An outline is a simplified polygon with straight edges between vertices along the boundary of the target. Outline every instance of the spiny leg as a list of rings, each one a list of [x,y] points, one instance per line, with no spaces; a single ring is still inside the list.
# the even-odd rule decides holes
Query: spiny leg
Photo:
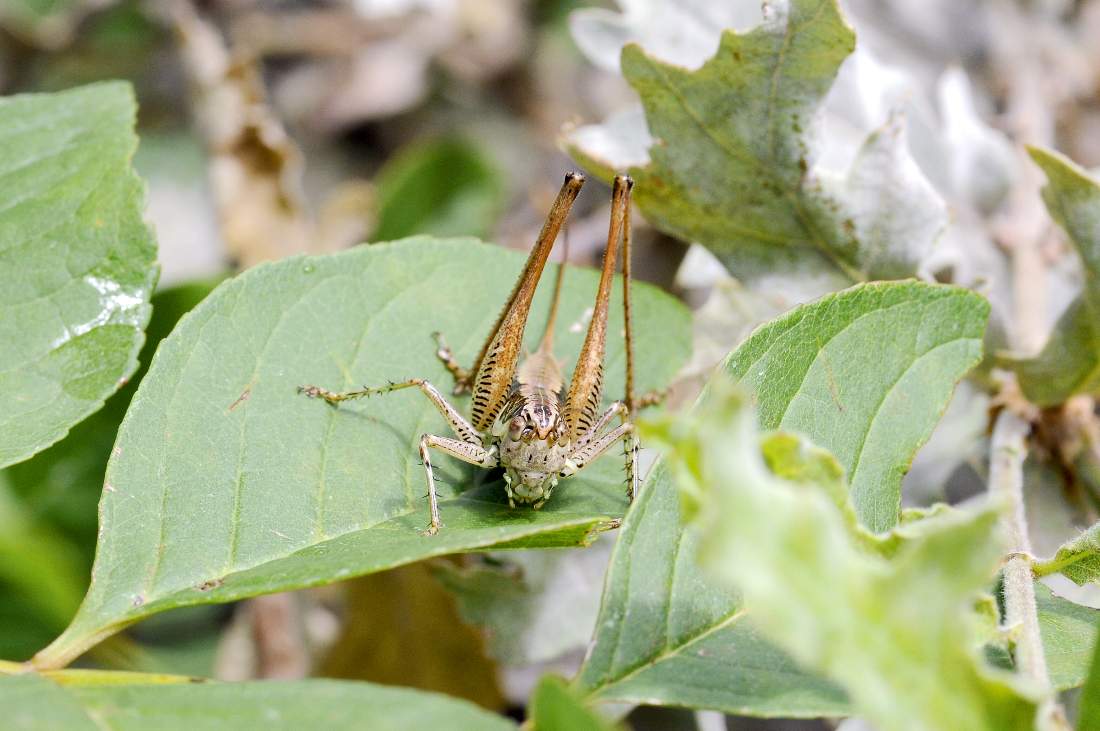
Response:
[[[620,401],[616,401],[602,414],[594,425],[586,432],[579,437],[573,444],[574,450],[578,450],[584,447],[599,435],[610,423],[617,416],[622,416],[624,423],[628,418],[629,410],[624,402]]]
[[[566,466],[560,473],[560,477],[564,478],[574,475],[603,454],[619,440],[629,439],[628,447],[625,451],[628,456],[627,464],[629,486],[628,491],[628,496],[632,502],[638,492],[637,458],[638,446],[636,435],[636,426],[631,422],[627,421],[615,429],[571,453],[566,462]]]
[[[386,386],[373,388],[369,387],[345,392],[333,392],[317,386],[299,386],[298,391],[312,398],[321,398],[330,404],[335,405],[343,401],[383,394],[402,389],[416,387],[429,398],[446,420],[456,435],[464,442],[482,447],[483,443],[482,437],[477,431],[445,397],[429,382],[424,379],[411,379],[403,382],[391,383]]]
[[[623,291],[624,328],[626,366],[626,392],[624,398],[631,414],[637,414],[643,409],[660,403],[668,396],[668,389],[652,390],[638,397],[635,391],[632,298],[632,241],[631,206],[628,186],[626,195],[619,203],[622,207]]]
[[[435,449],[468,463],[488,469],[498,466],[496,446],[486,449],[476,444],[424,433],[419,441],[419,452],[425,470],[428,492],[430,515],[430,523],[424,534],[429,535],[437,534],[441,526],[433,469],[428,450]]]
[[[638,470],[637,466],[640,446],[636,430],[632,430],[628,439],[623,441],[624,447],[624,457],[626,461],[628,492],[628,498],[631,503],[636,499],[638,493],[639,483]]]
[[[629,410],[623,402],[619,401],[613,403],[601,416],[595,425],[587,432],[580,437],[574,445],[575,449],[583,448],[599,435],[616,416],[620,416],[625,424],[629,419]],[[634,466],[637,462],[639,447],[639,443],[635,431],[628,440],[624,440],[624,454],[626,469],[628,476],[627,481],[629,485],[628,494],[631,501],[636,497],[638,483]]]

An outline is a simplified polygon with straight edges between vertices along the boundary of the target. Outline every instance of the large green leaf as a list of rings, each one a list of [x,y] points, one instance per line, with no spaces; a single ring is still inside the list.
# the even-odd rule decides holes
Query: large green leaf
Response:
[[[1078,721],[1077,727],[1078,731],[1094,731],[1100,728],[1100,634],[1093,641],[1091,666],[1086,684],[1081,696]]]
[[[849,474],[857,451],[851,445],[866,443],[864,460],[873,465],[878,485],[866,473],[866,505],[886,504],[888,511],[856,510],[865,519],[878,515],[878,527],[887,528],[897,522],[899,478],[945,405],[956,380],[978,359],[987,307],[981,298],[963,290],[908,282],[859,286],[801,307],[759,329],[729,357],[724,369],[753,387],[767,427],[801,431],[821,444],[847,448]],[[698,538],[694,530],[681,528],[681,507],[666,467],[658,464],[627,517],[613,555],[592,650],[580,674],[579,683],[593,698],[712,708],[740,714],[783,716],[839,715],[848,709],[846,698],[834,685],[799,670],[792,660],[749,625],[739,597],[703,578],[693,559]]]
[[[1100,610],[1078,604],[1056,595],[1044,584],[1036,581],[1035,589],[1038,617],[1048,670],[1053,687],[1060,690],[1077,687],[1083,684],[1088,673],[1091,646],[1100,635]]]
[[[0,471],[0,614],[0,657],[22,660],[30,657],[64,629],[73,616],[86,589],[96,541],[96,506],[101,493],[104,473],[119,426],[139,381],[160,340],[166,337],[178,319],[212,290],[213,283],[202,282],[178,286],[157,292],[152,299],[154,310],[146,331],[146,340],[139,357],[142,365],[127,384],[100,410],[75,426],[65,438],[27,460]]]
[[[334,581],[441,554],[474,549],[577,545],[617,522],[625,507],[621,459],[607,457],[561,486],[543,510],[508,509],[500,484],[485,483],[483,472],[437,457],[443,531],[431,538],[420,534],[428,522],[423,472],[415,446],[422,432],[446,433],[445,422],[422,395],[411,390],[335,408],[296,394],[296,386],[310,382],[337,389],[416,376],[428,377],[444,388],[449,379],[434,354],[431,332],[444,331],[464,362],[473,359],[522,265],[523,256],[473,241],[421,239],[364,247],[328,257],[296,258],[255,268],[219,287],[164,340],[127,413],[106,472],[98,549],[89,592],[70,628],[36,659],[40,665],[60,665],[102,637],[145,616],[176,606],[215,602]],[[666,383],[687,355],[690,328],[685,308],[650,286],[635,285],[639,389]],[[566,277],[556,341],[570,367],[583,337],[582,321],[596,289],[596,272],[572,269]],[[619,308],[615,308],[609,331],[606,393],[615,397],[623,388],[624,362]],[[542,323],[551,287],[542,287],[532,322]],[[532,345],[542,328],[534,325],[527,334]]]
[[[160,341],[168,335],[182,315],[194,308],[215,287],[216,281],[201,281],[177,286],[158,291],[152,297],[153,313],[145,332],[146,338],[139,356],[140,364],[128,383],[99,411],[75,426],[65,438],[32,458],[7,468],[2,473],[14,492],[33,514],[36,520],[69,539],[85,556],[84,573],[91,566],[97,531],[96,507],[101,493],[104,473],[116,435],[130,401]]]
[[[601,612],[591,649],[576,682],[589,700],[709,708],[739,715],[791,717],[839,716],[850,712],[845,695],[835,685],[801,670],[786,653],[764,638],[748,620],[738,594],[716,585],[704,576],[695,561],[698,531],[682,528],[681,504],[665,462],[657,464],[624,522],[606,580]]]
[[[1062,691],[1078,687],[1085,683],[1091,657],[1090,650],[1100,631],[1100,610],[1073,602],[1058,595],[1039,580],[1034,585],[1039,625],[1049,677],[1054,690]],[[1013,638],[1013,628],[1005,628],[995,624],[990,628],[995,640],[984,648],[988,658],[996,664],[1007,669],[1014,668],[1014,662],[1009,646]],[[998,614],[993,621],[998,624],[1001,619]]]
[[[107,82],[56,94],[26,95],[0,99],[0,258],[0,408],[0,467],[21,461],[62,438],[70,427],[97,409],[135,370],[144,327],[150,315],[149,297],[158,274],[153,237],[142,220],[143,186],[129,164],[137,143],[133,130],[136,105],[129,85]]]
[[[727,360],[725,370],[753,391],[763,428],[799,432],[834,454],[846,470],[851,488],[853,506],[861,522],[875,532],[887,531],[898,522],[901,482],[917,449],[927,440],[948,403],[957,381],[980,360],[989,306],[979,295],[961,288],[904,282],[857,286],[796,309],[756,330]]]
[[[638,183],[636,199],[648,220],[667,233],[708,246],[740,277],[753,277],[779,269],[812,270],[826,266],[850,280],[911,276],[946,223],[944,204],[909,156],[902,120],[895,116],[869,135],[844,176],[818,169],[814,118],[842,63],[855,47],[855,37],[833,0],[795,0],[766,5],[764,23],[746,34],[724,31],[717,53],[696,71],[662,61],[633,43],[623,49],[620,65],[624,76],[639,94],[649,135],[632,132],[637,120],[624,113],[600,128],[587,127],[567,133],[566,144],[573,157],[605,178],[626,165]]]
[[[696,558],[715,578],[741,589],[762,633],[791,652],[799,661],[844,685],[858,711],[882,729],[985,729],[999,731],[1033,729],[1037,704],[1011,676],[983,665],[975,651],[977,637],[968,618],[975,597],[993,579],[1001,553],[994,533],[999,515],[994,509],[942,511],[924,520],[928,524],[888,559],[868,549],[836,502],[836,477],[841,473],[829,453],[806,444],[791,450],[784,434],[761,440],[746,396],[728,381],[712,383],[698,410],[658,430],[682,494],[695,509],[693,522],[702,534]],[[777,439],[786,444],[778,450],[768,442]]]
[[[1084,272],[1084,289],[1059,320],[1049,340],[1040,353],[1032,358],[1004,361],[1018,373],[1020,385],[1026,396],[1041,406],[1055,405],[1078,393],[1100,394],[1100,183],[1073,162],[1056,152],[1032,148],[1029,153],[1047,176],[1047,184],[1043,189],[1043,198],[1052,217],[1066,232],[1082,261]]]
[[[467,702],[434,693],[362,683],[326,680],[286,682],[135,684],[122,674],[115,680],[102,673],[92,682],[61,684],[33,675],[19,675],[0,678],[0,707],[4,707],[4,728],[14,731],[177,731],[221,731],[229,727],[239,731],[297,731],[310,728],[339,730],[344,729],[401,730],[413,728],[436,728],[502,731],[516,728],[512,723]]]

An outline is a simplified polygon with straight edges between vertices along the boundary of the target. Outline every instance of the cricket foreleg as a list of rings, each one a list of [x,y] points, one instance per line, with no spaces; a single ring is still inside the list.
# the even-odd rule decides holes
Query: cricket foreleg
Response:
[[[624,402],[620,401],[616,401],[604,412],[593,426],[586,432],[580,436],[574,444],[574,449],[578,450],[586,446],[596,438],[611,422],[617,416],[621,416],[625,422],[629,417],[629,412]]]
[[[453,352],[440,332],[436,332],[432,334],[437,344],[436,356],[442,361],[445,367],[452,375],[455,383],[452,393],[457,396],[470,391],[474,374],[470,369],[463,368],[454,356]]]
[[[419,388],[436,407],[462,442],[482,447],[483,443],[482,438],[475,428],[445,398],[431,383],[423,379],[411,379],[403,382],[392,383],[386,386],[374,388],[366,387],[362,389],[339,393],[329,391],[317,386],[300,386],[298,391],[312,398],[321,398],[334,405],[346,400],[356,399],[413,387]]]
[[[434,475],[429,453],[429,448],[437,450],[471,464],[488,469],[498,466],[497,450],[495,446],[486,449],[479,445],[448,438],[426,434],[421,437],[419,444],[419,451],[425,470],[428,492],[430,515],[430,523],[425,532],[428,535],[435,535],[441,526]]]
[[[574,475],[603,454],[618,441],[623,440],[628,476],[628,496],[632,502],[637,494],[638,486],[637,464],[638,444],[636,428],[632,422],[626,422],[583,447],[575,450],[566,461],[566,465],[559,474],[563,478]]]

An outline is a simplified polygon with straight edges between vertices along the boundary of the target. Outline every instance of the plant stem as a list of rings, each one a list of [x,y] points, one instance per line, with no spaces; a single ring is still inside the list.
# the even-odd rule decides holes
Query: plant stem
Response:
[[[1027,453],[1026,438],[1031,428],[1031,424],[1008,408],[1000,412],[993,428],[989,491],[1007,504],[1003,521],[1010,544],[1009,558],[1003,570],[1003,590],[1006,627],[1017,628],[1015,651],[1016,667],[1030,680],[1041,696],[1038,728],[1054,731],[1069,731],[1069,727],[1050,681],[1038,618],[1031,561],[1031,544],[1027,529],[1023,495],[1023,466]]]
[[[998,415],[994,428],[991,449],[990,491],[1004,501],[1007,507],[1004,523],[1010,544],[1010,557],[1004,568],[1005,621],[1007,625],[1020,627],[1016,645],[1016,660],[1020,670],[1042,688],[1045,693],[1050,693],[1050,686],[1038,621],[1030,562],[1031,546],[1027,531],[1023,497],[1023,465],[1027,451],[1025,441],[1031,425],[1007,408]]]

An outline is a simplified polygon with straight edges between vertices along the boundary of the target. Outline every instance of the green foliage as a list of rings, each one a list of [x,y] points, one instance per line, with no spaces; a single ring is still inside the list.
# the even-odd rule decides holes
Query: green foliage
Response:
[[[802,670],[787,654],[769,641],[751,624],[738,594],[707,579],[695,561],[698,531],[682,527],[681,504],[666,463],[659,462],[624,521],[605,583],[601,611],[591,649],[578,677],[578,686],[590,701],[612,701],[713,709],[741,715],[777,717],[843,716],[849,709],[844,693],[834,685]]]
[[[96,507],[101,493],[104,473],[118,429],[139,382],[144,375],[160,341],[167,336],[180,318],[198,304],[214,287],[215,282],[194,282],[158,291],[152,296],[153,313],[146,330],[145,342],[139,354],[139,367],[132,377],[102,409],[75,426],[66,438],[28,460],[7,468],[3,473],[15,494],[32,510],[38,520],[49,523],[75,545],[86,558],[85,570],[90,567],[97,533]]]
[[[1035,591],[1038,616],[1048,669],[1052,685],[1056,689],[1062,690],[1082,686],[1088,673],[1092,644],[1100,634],[1100,610],[1078,604],[1058,596],[1042,583],[1035,582]]]
[[[153,237],[141,218],[143,188],[129,165],[138,141],[133,131],[136,106],[129,85],[107,82],[56,94],[26,95],[0,99],[0,199],[5,201],[0,217],[0,370],[0,467],[19,462],[62,438],[72,426],[96,410],[133,374],[150,310],[148,302],[157,274]]]
[[[540,680],[534,692],[532,699],[530,716],[534,723],[534,731],[612,731],[615,727],[601,718],[593,711],[585,707],[563,679],[548,674]]]
[[[418,144],[401,152],[385,165],[377,177],[378,201],[378,222],[373,238],[382,242],[417,234],[444,236],[468,235],[482,237],[490,236],[503,203],[503,183],[499,172],[476,146],[458,139],[442,139]]]
[[[87,585],[97,535],[97,506],[102,490],[104,472],[123,416],[159,342],[166,337],[179,318],[202,300],[214,288],[212,283],[198,282],[158,291],[152,298],[153,313],[146,331],[146,341],[139,356],[140,368],[126,385],[99,411],[75,426],[64,439],[25,461],[0,471],[0,605],[6,615],[0,623],[0,657],[21,660],[29,657],[62,631],[74,614]]]
[[[502,703],[488,647],[503,666],[560,658],[595,634],[576,680],[543,676],[528,704],[530,729],[612,729],[594,703],[661,704],[765,717],[864,716],[879,729],[1031,729],[1052,691],[1085,685],[1080,727],[1097,722],[1098,610],[1072,603],[1036,582],[1036,609],[1049,678],[1030,685],[1013,666],[1029,630],[1002,624],[994,575],[1005,554],[997,527],[1000,504],[900,509],[902,479],[944,412],[957,382],[980,360],[990,306],[965,289],[896,279],[948,265],[959,283],[996,269],[970,250],[933,261],[927,254],[947,223],[946,206],[921,169],[960,199],[991,185],[998,190],[954,221],[979,228],[1012,181],[979,170],[990,156],[940,108],[951,144],[929,146],[927,120],[917,119],[911,156],[902,115],[854,108],[862,147],[846,149],[847,171],[828,170],[841,156],[813,134],[825,96],[874,107],[896,105],[885,70],[861,54],[835,0],[788,0],[763,5],[764,23],[745,33],[718,30],[746,13],[703,3],[653,3],[651,18],[597,9],[588,14],[600,53],[637,36],[621,53],[621,70],[642,103],[591,135],[567,134],[571,153],[602,177],[629,168],[645,218],[666,234],[708,246],[750,292],[775,294],[720,322],[758,321],[790,300],[860,282],[760,326],[726,359],[692,412],[639,424],[643,437],[667,450],[629,509],[617,454],[563,484],[543,510],[509,508],[497,475],[439,456],[442,534],[426,537],[427,501],[416,441],[424,433],[447,433],[443,419],[415,389],[332,407],[296,393],[303,383],[339,390],[421,376],[450,391],[430,334],[442,330],[465,365],[471,362],[522,266],[523,257],[457,234],[491,235],[507,196],[503,177],[483,149],[460,139],[411,140],[379,173],[377,239],[416,238],[258,266],[208,293],[202,285],[159,295],[149,322],[156,249],[141,216],[142,186],[133,170],[135,104],[128,87],[118,83],[0,101],[0,519],[0,656],[23,657],[61,632],[28,666],[0,660],[0,706],[16,728],[516,728],[456,698],[356,682],[214,683],[191,677],[56,670],[128,625],[159,615],[133,635],[254,595],[321,585],[401,566],[351,583],[344,606],[343,632],[318,672],[462,692],[493,709]],[[1048,178],[1043,198],[1084,261],[1085,286],[1038,357],[1010,360],[1027,397],[1045,407],[1100,390],[1100,183],[1055,152],[1031,151]],[[689,353],[692,326],[685,308],[650,286],[636,286],[637,390],[666,386]],[[68,0],[21,0],[0,10],[0,25],[37,43],[64,43],[86,9]],[[81,33],[94,55],[127,44],[126,63],[142,66],[160,32],[130,0]],[[555,340],[569,373],[590,315],[597,274],[579,269],[567,275]],[[1059,572],[1081,584],[1100,578],[1100,523],[1034,565],[1037,576]],[[607,401],[624,392],[623,313],[615,306],[608,326]],[[593,588],[608,560],[591,542],[621,522],[597,615]],[[215,647],[188,634],[189,667],[208,673]],[[540,334],[552,287],[543,284],[525,341],[530,348]],[[707,55],[718,50],[695,71],[657,59],[663,52]],[[76,54],[49,76],[101,75]],[[147,374],[129,387],[148,322]],[[845,62],[864,82],[832,89]],[[408,564],[462,551],[483,554],[460,561]],[[968,159],[938,161],[931,146]],[[405,625],[392,633],[377,620],[388,616]]]
[[[875,532],[887,531],[898,522],[901,481],[917,449],[925,442],[944,411],[957,381],[981,358],[981,343],[990,307],[979,295],[957,288],[906,282],[857,286],[796,309],[757,329],[727,360],[724,369],[754,392],[762,427],[802,433],[837,456],[849,479],[854,510],[862,523]]]
[[[0,706],[4,707],[6,728],[22,731],[147,731],[214,731],[231,727],[240,731],[297,731],[308,728],[340,730],[367,728],[382,731],[432,727],[476,731],[506,731],[515,725],[467,702],[432,693],[376,685],[326,680],[312,680],[292,682],[210,683],[173,682],[147,685],[124,674],[100,674],[92,679],[69,674],[58,677],[62,684],[33,675],[0,676]]]
[[[624,48],[621,61],[622,74],[640,95],[652,144],[645,164],[631,164],[630,173],[637,181],[637,200],[649,221],[667,233],[708,246],[739,276],[755,276],[778,268],[811,269],[829,268],[850,280],[911,276],[946,222],[942,201],[905,154],[905,136],[900,118],[894,117],[867,139],[846,177],[840,178],[815,170],[814,115],[833,82],[841,64],[854,48],[856,37],[843,18],[835,0],[792,0],[786,13],[773,4],[766,7],[764,24],[744,34],[724,30],[717,54],[696,71],[660,61],[632,43]],[[572,156],[607,179],[623,164],[573,136],[566,143]]]
[[[987,307],[979,297],[961,289],[912,283],[862,285],[799,308],[757,330],[727,360],[723,369],[753,388],[766,427],[798,431],[847,455],[849,473],[864,481],[865,491],[853,499],[854,513],[881,517],[870,525],[884,529],[897,522],[900,479],[910,459],[936,421],[957,380],[978,360]],[[592,651],[580,673],[580,685],[594,698],[704,707],[744,714],[794,716],[838,715],[848,706],[843,693],[830,683],[806,673],[748,623],[738,594],[708,582],[694,562],[697,532],[680,528],[682,511],[666,465],[657,466],[625,520],[606,581],[603,604]],[[838,470],[825,462],[799,465],[819,476],[832,474],[834,503],[848,504]],[[769,447],[776,457],[783,455],[784,444],[776,441]],[[886,537],[880,550],[886,551],[900,539]],[[864,461],[871,466],[862,477],[857,467]],[[889,506],[876,514],[868,506]],[[919,391],[920,404],[910,396]]]
[[[49,666],[61,664],[109,634],[141,618],[172,607],[215,602],[336,581],[433,556],[475,549],[579,545],[616,522],[625,508],[621,460],[608,457],[562,485],[543,510],[508,509],[500,484],[485,484],[485,473],[441,458],[437,469],[444,529],[434,538],[419,534],[428,523],[423,474],[415,444],[423,431],[443,433],[447,426],[426,398],[413,390],[335,408],[295,393],[298,385],[313,382],[335,390],[421,375],[445,387],[449,379],[434,354],[431,331],[448,333],[461,361],[473,359],[524,259],[472,240],[441,241],[422,238],[366,247],[327,257],[297,258],[258,267],[220,286],[164,340],[129,409],[107,470],[93,583],[72,625],[36,661]],[[686,311],[674,300],[649,286],[635,285],[639,389],[655,388],[668,380],[688,354]],[[569,270],[565,282],[555,342],[570,368],[584,335],[572,327],[592,301],[597,275],[590,270]],[[621,338],[610,337],[608,345],[606,394],[622,393],[624,360]],[[551,291],[543,287],[531,322],[543,322]],[[608,332],[621,332],[621,313],[612,318]],[[530,328],[528,344],[539,338],[539,327]]]
[[[1078,731],[1097,731],[1100,727],[1100,635],[1093,642],[1092,663],[1088,678],[1082,693],[1080,705],[1078,712],[1078,720],[1077,727]]]
[[[1047,175],[1047,184],[1043,189],[1043,198],[1052,217],[1066,232],[1081,259],[1085,275],[1084,290],[1060,318],[1048,342],[1040,353],[1032,358],[1003,361],[1017,372],[1021,388],[1029,399],[1042,406],[1055,405],[1078,393],[1100,394],[1100,183],[1073,162],[1056,152],[1032,148],[1029,154]]]
[[[765,464],[752,412],[740,391],[721,380],[712,384],[696,412],[654,431],[665,444],[676,480],[689,499],[700,504],[695,523],[702,534],[697,559],[716,577],[743,591],[757,627],[803,663],[844,685],[859,712],[883,729],[959,728],[1001,730],[1033,728],[1037,704],[1006,675],[997,675],[977,659],[966,616],[975,597],[993,577],[1001,552],[993,532],[998,516],[994,510],[951,511],[929,519],[937,522],[887,561],[866,551],[838,509],[831,486],[821,484],[820,453],[786,450],[786,458],[805,463],[789,468],[809,481],[795,483],[776,476]]]
[[[1036,575],[1041,576],[1057,572],[1062,573],[1080,586],[1092,581],[1100,580],[1100,523],[1096,523],[1073,539],[1061,546],[1052,558],[1037,562],[1034,567]]]
[[[82,557],[75,547],[36,518],[32,510],[14,493],[4,473],[0,471],[0,599],[0,658],[25,659],[66,625],[79,603],[85,580]]]

